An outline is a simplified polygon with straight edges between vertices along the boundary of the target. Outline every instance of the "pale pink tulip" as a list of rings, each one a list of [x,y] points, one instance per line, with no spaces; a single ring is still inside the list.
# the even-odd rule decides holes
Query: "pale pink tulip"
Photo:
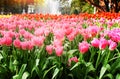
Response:
[[[21,47],[23,50],[27,50],[28,48],[29,43],[26,41],[22,42],[21,43]]]
[[[63,52],[63,46],[57,46],[56,48],[55,46],[55,51],[57,56],[61,56]]]
[[[53,46],[51,45],[47,45],[46,47],[46,51],[47,51],[49,55],[51,55],[53,51]]]
[[[32,41],[34,46],[42,46],[44,42],[45,38],[44,36],[36,37],[35,36],[31,39]]]
[[[53,44],[52,42],[53,46],[53,47],[62,46],[62,41],[58,40],[59,39],[54,39]]]

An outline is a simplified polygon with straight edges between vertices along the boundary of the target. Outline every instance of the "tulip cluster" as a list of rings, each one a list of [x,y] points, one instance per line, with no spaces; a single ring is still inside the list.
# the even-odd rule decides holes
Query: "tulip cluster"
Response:
[[[48,52],[48,54],[52,54],[53,50],[55,50],[57,56],[61,56],[63,51],[64,51],[64,42],[65,42],[67,38],[69,42],[74,41],[77,36],[81,36],[80,38],[84,39],[82,40],[76,40],[80,43],[76,44],[81,53],[83,53],[87,52],[90,47],[91,46],[98,47],[101,49],[105,49],[108,45],[108,41],[111,40],[110,44],[110,49],[113,50],[117,47],[117,43],[119,42],[119,28],[111,29],[116,24],[120,25],[119,24],[120,19],[107,20],[103,18],[97,20],[95,19],[91,19],[83,20],[85,19],[81,17],[79,18],[63,18],[61,21],[60,19],[46,20],[47,21],[41,20],[37,21],[33,19],[34,20],[32,20],[28,18],[27,20],[16,16],[14,16],[9,18],[4,18],[0,19],[0,32],[1,36],[0,40],[0,45],[12,46],[13,45],[17,48],[24,50],[31,50],[35,47],[37,46],[40,47],[45,44],[44,42],[46,38],[49,34],[51,34],[53,35],[52,40],[49,40],[50,42],[49,46],[47,43],[46,48],[46,49]],[[108,39],[105,38],[108,36]],[[46,15],[46,16],[50,16],[50,15]],[[113,44],[114,44],[112,47],[111,46]],[[53,17],[56,15],[53,16],[51,15]],[[57,14],[56,16],[58,17]],[[100,38],[95,38],[98,37]],[[89,39],[89,44],[88,42]],[[26,17],[28,17],[27,15]],[[40,15],[39,17],[41,17]],[[91,44],[90,42],[91,40]],[[22,15],[21,16],[22,18]],[[81,42],[82,41],[84,42]]]
[[[119,29],[120,24],[120,20],[119,18],[120,14],[100,13],[102,14],[96,13],[98,14],[90,14],[70,15],[52,15],[46,14],[48,15],[38,14],[31,14],[14,15],[8,18],[0,18],[0,43],[1,49],[5,47],[6,47],[10,48],[11,52],[13,52],[18,51],[13,55],[19,56],[15,54],[18,54],[20,51],[22,55],[22,53],[27,51],[27,54],[30,54],[31,52],[36,55],[35,52],[37,52],[38,54],[37,54],[35,62],[40,62],[39,58],[43,56],[44,62],[42,64],[47,62],[44,61],[49,61],[50,60],[46,58],[49,57],[55,56],[56,58],[55,62],[59,63],[61,62],[69,65],[69,67],[73,66],[73,67],[69,70],[75,69],[73,68],[78,66],[75,65],[74,67],[72,63],[73,62],[77,63],[77,65],[80,65],[80,63],[85,64],[86,62],[86,68],[88,63],[88,61],[89,61],[96,64],[92,65],[96,68],[100,67],[99,66],[99,64],[103,64],[106,68],[109,58],[109,53],[107,57],[107,54],[104,52],[116,52],[120,50],[116,49],[119,47],[120,35],[120,27]],[[100,55],[104,60],[105,58],[105,63],[100,62],[103,60],[100,60]],[[26,55],[24,55],[17,58],[15,56],[15,60],[19,60],[18,58],[24,57]],[[44,66],[42,71],[46,71],[44,69],[47,69],[47,66]],[[51,63],[53,64],[49,66],[55,65],[57,68],[56,63]],[[89,58],[89,56],[84,59],[87,54],[91,56]],[[46,74],[42,75],[43,79]],[[29,55],[31,58],[32,59],[32,55]],[[41,52],[40,57],[39,52]],[[97,56],[97,58],[93,57]],[[65,60],[65,62],[61,61]]]

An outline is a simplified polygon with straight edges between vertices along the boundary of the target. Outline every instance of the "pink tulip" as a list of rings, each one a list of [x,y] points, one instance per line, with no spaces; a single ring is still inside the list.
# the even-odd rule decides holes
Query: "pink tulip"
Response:
[[[76,63],[78,62],[78,58],[76,56],[71,58],[68,60],[68,65],[70,66],[72,61]]]
[[[46,51],[47,51],[49,55],[51,55],[53,51],[53,46],[51,45],[47,45],[46,47]]]
[[[54,39],[53,44],[52,42],[53,46],[53,47],[62,46],[62,41],[58,40],[59,39]]]
[[[18,38],[13,41],[13,45],[18,48],[22,47],[21,46],[20,40]]]
[[[111,50],[111,51],[115,49],[117,47],[117,43],[111,40],[108,40],[109,46],[109,50]]]
[[[4,37],[5,39],[5,45],[8,46],[12,45],[12,38],[10,37]]]
[[[33,45],[36,46],[42,46],[44,42],[45,38],[44,36],[36,37],[34,36],[32,39]]]
[[[57,46],[56,48],[55,46],[55,51],[57,56],[61,56],[63,52],[63,47],[61,46]]]
[[[93,37],[97,35],[97,34],[100,30],[101,29],[97,26],[89,26],[87,29],[91,35]]]
[[[104,49],[108,46],[108,41],[104,38],[100,38],[99,44],[99,48],[103,50]]]
[[[78,58],[76,57],[77,56],[73,57],[68,60],[69,62],[73,61],[77,63],[78,62]]]
[[[59,29],[58,31],[57,28],[54,32],[54,34],[56,39],[63,40],[64,39],[65,33],[63,29]]]
[[[94,47],[98,48],[99,46],[99,40],[96,38],[95,38],[91,41],[91,45]]]
[[[12,38],[10,37],[4,36],[6,37],[1,38],[0,41],[1,46],[2,45],[11,46],[12,44]]]
[[[46,28],[37,28],[34,33],[36,36],[40,36],[44,34],[44,29]]]
[[[80,53],[84,54],[85,53],[88,51],[90,45],[85,41],[81,42],[83,43],[79,43],[79,49]]]
[[[20,29],[22,30],[19,30],[19,33],[22,35],[24,35],[26,31],[24,29]]]
[[[73,41],[75,37],[75,35],[73,34],[69,34],[71,35],[67,35],[67,37],[69,41]]]
[[[72,33],[73,32],[73,28],[68,28],[66,29],[65,30],[65,34],[68,35]]]
[[[28,41],[28,50],[32,50],[34,46],[32,42],[33,41]]]
[[[27,50],[28,48],[28,44],[29,44],[26,40],[25,42],[21,42],[21,47],[23,50]]]

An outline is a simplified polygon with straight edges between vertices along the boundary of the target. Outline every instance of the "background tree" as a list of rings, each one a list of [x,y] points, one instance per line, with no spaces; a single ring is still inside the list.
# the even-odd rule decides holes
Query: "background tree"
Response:
[[[89,13],[93,13],[93,9],[94,10],[92,5],[91,5],[85,2],[87,1],[83,0],[72,0],[71,6],[71,10],[70,13],[73,14],[85,13],[85,12]]]
[[[85,0],[86,2],[92,5],[97,8],[99,12],[114,12],[118,13],[120,10],[120,0]]]

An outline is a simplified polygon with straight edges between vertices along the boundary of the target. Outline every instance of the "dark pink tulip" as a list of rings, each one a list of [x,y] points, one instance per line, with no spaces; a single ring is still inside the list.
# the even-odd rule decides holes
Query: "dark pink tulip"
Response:
[[[72,61],[76,63],[78,62],[78,58],[76,56],[71,58],[68,60],[68,65],[70,66]]]
[[[78,58],[76,56],[71,58],[67,61],[72,62],[70,61],[78,62]]]
[[[28,50],[32,50],[34,46],[32,42],[33,41],[28,41]]]
[[[4,37],[5,41],[5,45],[8,46],[12,45],[12,38],[10,37]]]
[[[79,49],[80,53],[84,54],[85,53],[89,50],[89,45],[90,47],[89,43],[88,43],[85,41],[81,42],[83,43],[79,43]]]
[[[97,38],[93,38],[92,42],[91,40],[91,45],[94,47],[98,48],[99,46],[99,40]]]
[[[100,38],[99,44],[99,48],[103,50],[104,49],[108,46],[108,41],[104,38]]]
[[[73,28],[68,28],[66,29],[65,30],[65,34],[68,35],[72,33],[73,32]]]
[[[117,43],[111,40],[108,40],[109,46],[109,50],[111,50],[111,51],[115,49],[117,47]]]

